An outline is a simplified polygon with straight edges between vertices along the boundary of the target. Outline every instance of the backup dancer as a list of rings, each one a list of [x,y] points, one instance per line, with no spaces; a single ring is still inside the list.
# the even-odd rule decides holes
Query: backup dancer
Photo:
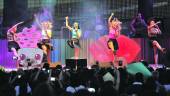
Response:
[[[18,28],[16,27],[24,22],[20,22],[16,24],[10,28],[7,32],[8,48],[9,52],[13,52],[14,54],[13,59],[19,59],[18,53],[17,52],[19,48],[20,50],[20,47],[18,43],[17,42],[17,37],[16,33],[17,29]]]
[[[147,33],[147,25],[145,21],[142,17],[141,13],[138,13],[136,17],[131,21],[130,25],[131,33],[129,33],[133,36],[131,37],[144,37],[148,35],[146,35]]]
[[[162,33],[158,25],[156,25],[161,22],[157,22],[157,23],[153,20],[150,20],[149,23],[148,28],[147,26],[148,30],[148,36],[150,40],[150,42],[153,48],[154,52],[154,63],[157,64],[158,64],[158,50],[156,49],[159,49],[162,53],[166,53],[166,49],[161,47],[159,43],[158,44],[158,40],[157,36],[161,34],[162,34]]]

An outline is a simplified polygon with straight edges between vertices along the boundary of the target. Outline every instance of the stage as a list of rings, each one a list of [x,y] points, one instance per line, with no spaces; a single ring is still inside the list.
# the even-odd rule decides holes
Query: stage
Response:
[[[66,64],[65,60],[68,59],[74,59],[74,50],[67,45],[67,40],[69,39],[52,39],[51,41],[54,46],[54,50],[51,53],[50,58],[51,66],[55,66],[57,64],[65,65]],[[88,66],[94,65],[98,60],[95,59],[98,58],[89,52],[93,52],[92,51],[96,54],[101,52],[97,52],[102,50],[95,50],[95,48],[93,47],[99,46],[99,47],[104,45],[98,44],[101,42],[97,42],[100,40],[98,39],[88,39],[84,40],[80,40],[81,45],[82,44],[80,52],[79,59],[87,59],[87,62]],[[142,60],[146,61],[149,64],[153,64],[153,51],[150,47],[148,43],[148,40],[144,38],[129,38],[132,39],[134,41],[140,46],[140,50],[137,54],[133,59],[132,61],[128,62],[128,64],[130,64],[134,62],[139,62]],[[0,62],[1,66],[2,66],[9,69],[10,68],[16,68],[16,60],[12,60],[13,54],[12,52],[8,52],[7,44],[7,40],[0,40],[0,46],[1,44],[0,51],[1,51],[0,58]],[[167,63],[164,60],[168,58],[167,56],[160,54],[160,58],[159,60],[160,64],[164,64],[164,62]],[[99,60],[99,63],[108,63],[110,62],[108,61],[105,62],[101,60],[101,62]],[[163,42],[167,42],[168,43],[168,39],[164,39]],[[90,45],[94,43],[99,45]],[[169,47],[169,44],[163,45]],[[104,53],[105,56],[109,55],[106,53]],[[92,49],[90,49],[90,47],[94,48],[94,50]],[[168,66],[170,65],[165,65]],[[102,59],[104,60],[104,58]]]

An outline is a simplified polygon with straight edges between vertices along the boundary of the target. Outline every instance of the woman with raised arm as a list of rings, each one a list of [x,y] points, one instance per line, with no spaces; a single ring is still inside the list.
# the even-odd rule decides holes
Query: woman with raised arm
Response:
[[[78,23],[76,22],[74,22],[73,27],[69,26],[68,17],[69,16],[65,17],[66,21],[66,26],[70,31],[72,33],[72,37],[70,41],[69,39],[67,42],[70,47],[75,49],[75,54],[74,52],[75,58],[76,59],[78,59],[80,46],[79,40],[81,36],[81,31]]]
[[[114,17],[114,13],[112,13],[108,20],[109,33],[108,48],[112,50],[115,58],[114,57],[114,62],[116,60],[117,56],[116,55],[117,51],[119,48],[117,40],[118,36],[119,37],[121,29],[121,24],[122,24],[118,19]]]
[[[53,49],[51,44],[50,41],[50,40],[52,36],[52,28],[53,26],[51,21],[46,21],[40,22],[38,19],[37,15],[33,15],[35,16],[35,20],[38,25],[38,26],[41,30],[41,35],[42,37],[39,43],[37,44],[39,48],[43,50],[46,55],[49,53],[47,52]]]
[[[157,36],[161,34],[162,34],[162,33],[158,25],[156,25],[161,22],[157,22],[157,23],[153,20],[151,20],[149,21],[148,30],[148,36],[149,38],[154,51],[154,63],[157,64],[158,64],[158,51],[157,53],[158,49],[157,51],[158,48],[162,53],[166,53],[166,49],[161,47],[159,43],[158,44],[158,40]]]
[[[20,22],[16,24],[10,28],[7,32],[8,48],[9,52],[13,52],[14,54],[13,59],[19,59],[18,52],[17,53],[18,49],[20,49],[20,47],[18,43],[16,41],[17,37],[16,33],[17,29],[17,26],[23,23],[24,22]]]

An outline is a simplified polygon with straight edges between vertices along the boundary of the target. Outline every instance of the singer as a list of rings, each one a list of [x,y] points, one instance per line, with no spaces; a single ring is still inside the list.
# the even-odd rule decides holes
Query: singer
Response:
[[[75,52],[74,55],[76,60],[77,58],[78,60],[79,54],[80,49],[79,51],[80,48],[80,44],[79,40],[81,36],[81,32],[82,33],[80,28],[78,22],[74,22],[73,27],[69,26],[68,17],[69,16],[65,17],[66,22],[66,26],[70,31],[72,34],[72,39],[67,41],[68,45],[72,48],[74,48]]]
[[[111,49],[114,55],[114,61],[112,62],[115,62],[117,58],[117,51],[119,48],[119,47],[117,40],[118,36],[119,37],[121,29],[121,26],[122,22],[121,22],[116,18],[114,17],[114,13],[112,13],[110,17],[108,19],[109,35],[109,39],[107,43],[108,44],[108,48]]]

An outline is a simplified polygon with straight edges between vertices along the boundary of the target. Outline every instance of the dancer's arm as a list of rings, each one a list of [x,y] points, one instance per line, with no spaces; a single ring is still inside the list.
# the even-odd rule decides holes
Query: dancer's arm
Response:
[[[134,18],[130,24],[130,29],[131,27],[132,32],[136,32],[136,29],[134,28],[135,18]]]
[[[23,21],[21,22],[20,22],[14,25],[13,27],[16,27],[21,24],[25,22]]]
[[[24,21],[20,22],[12,26],[7,32],[12,32],[13,30],[13,33],[16,33],[17,26],[23,23],[23,22]]]
[[[148,29],[149,29],[155,26],[159,26],[156,24],[162,23],[159,21],[154,24],[149,26],[148,25]]]
[[[17,41],[17,37],[16,33],[17,29],[17,26],[25,22],[22,22],[24,21],[20,22],[12,26],[7,32],[8,33],[12,32],[14,40],[15,41]]]
[[[148,36],[151,37],[152,37],[152,33],[153,34],[151,31],[151,27],[149,25],[147,28],[148,32]]]
[[[162,33],[158,25],[155,25],[158,30],[158,33],[156,34],[162,34]]]
[[[112,13],[108,19],[108,23],[109,27],[111,24],[111,20],[114,15],[114,13]]]
[[[69,16],[65,17],[66,21],[66,27],[70,30],[72,30],[72,28],[73,27],[69,26],[68,17]]]
[[[14,41],[18,41],[18,39],[16,33],[14,33],[13,37],[14,35]]]
[[[38,19],[37,15],[35,14],[34,13],[35,20],[39,28],[42,29],[42,27],[39,20]]]

